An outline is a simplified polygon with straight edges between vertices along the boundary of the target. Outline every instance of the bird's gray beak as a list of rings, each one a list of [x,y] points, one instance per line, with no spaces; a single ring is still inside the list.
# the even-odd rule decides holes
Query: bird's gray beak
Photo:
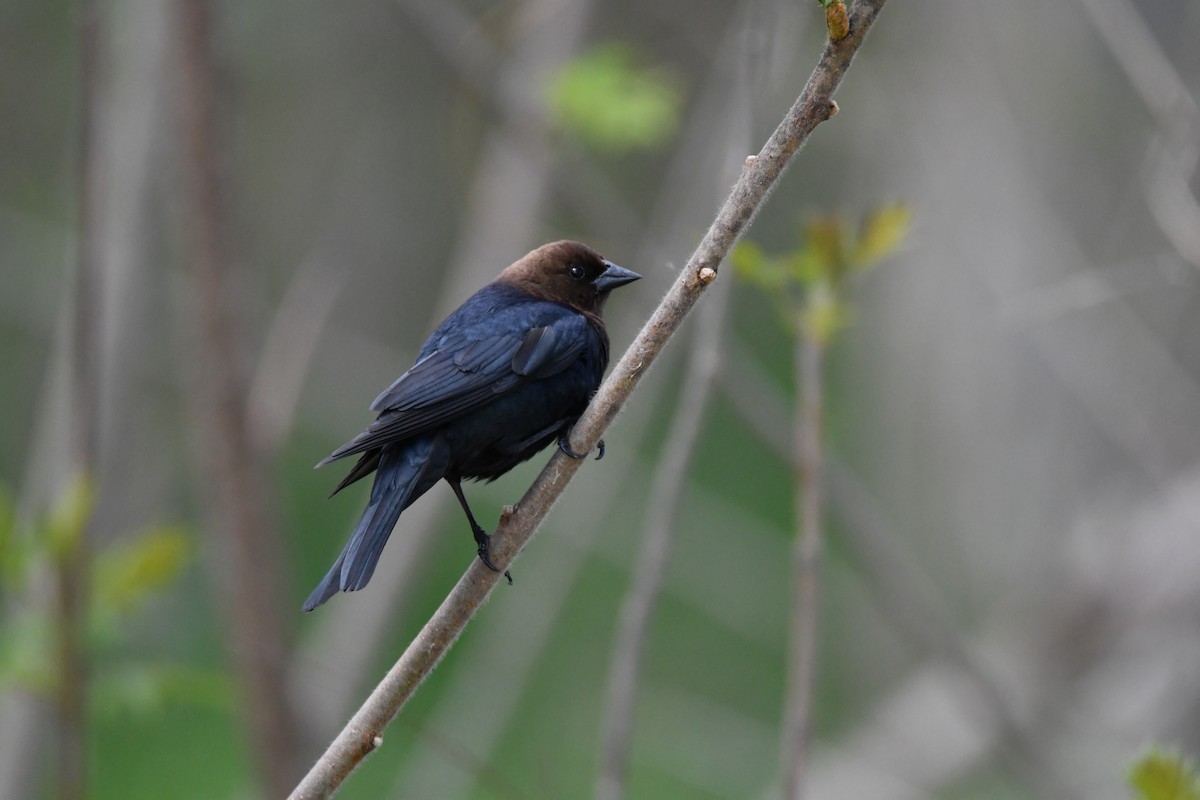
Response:
[[[602,293],[640,279],[643,276],[605,260],[606,269],[593,280],[593,284],[598,292]]]

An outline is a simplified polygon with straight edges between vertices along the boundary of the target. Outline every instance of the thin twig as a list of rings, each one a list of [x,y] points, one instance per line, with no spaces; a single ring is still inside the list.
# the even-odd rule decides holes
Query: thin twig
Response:
[[[910,552],[906,550],[878,507],[878,503],[849,468],[831,455],[827,466],[830,502],[845,523],[840,529],[855,556],[879,607],[899,622],[902,629],[925,649],[964,675],[968,689],[962,700],[977,717],[990,718],[996,729],[1001,756],[1038,797],[1069,800],[1078,796],[1045,757],[1053,749],[1041,726],[1020,719],[1011,709],[1018,705],[955,629],[945,610],[945,605],[926,588],[931,584]],[[1042,708],[1042,717],[1052,717],[1052,708]]]
[[[212,10],[207,0],[180,0],[176,11],[182,74],[182,117],[185,142],[184,170],[193,245],[191,270],[197,302],[199,384],[196,409],[207,457],[207,478],[212,484],[216,534],[228,563],[213,571],[229,584],[217,587],[227,597],[226,618],[232,635],[230,643],[264,795],[282,797],[296,779],[299,737],[285,689],[287,658],[284,635],[287,628],[282,608],[282,546],[249,426],[245,384],[239,368],[237,326],[227,287],[228,254],[224,226],[223,186],[218,165],[216,68],[211,48]]]
[[[724,323],[730,292],[728,288],[719,292],[700,310],[677,406],[649,496],[654,499],[646,516],[642,546],[634,560],[633,578],[624,598],[610,658],[607,691],[602,713],[600,753],[595,788],[595,798],[618,800],[627,794],[636,704],[645,644],[649,636],[650,622],[665,577],[686,482],[686,473],[705,419],[720,366]],[[731,26],[719,50],[734,60],[734,69],[719,60],[714,66],[713,87],[693,114],[694,122],[683,129],[711,138],[714,117],[736,127],[724,137],[722,164],[738,164],[749,146],[749,131],[744,121],[752,117],[755,63],[764,50],[745,46],[752,33],[753,3],[747,3],[740,13],[746,18]],[[684,143],[678,150],[675,167],[692,170],[696,160]],[[677,208],[679,188],[667,187],[661,199]],[[714,176],[723,188],[735,176]],[[722,77],[732,70],[738,74],[732,82]]]
[[[796,381],[799,396],[794,423],[796,438],[796,512],[799,528],[793,544],[792,565],[792,583],[793,597],[790,620],[787,698],[783,717],[782,757],[783,797],[798,799],[804,797],[804,785],[813,727],[813,693],[816,679],[819,621],[821,564],[823,556],[823,483],[824,477],[822,431],[823,405],[822,375],[825,346],[812,335],[802,332],[796,346]]]
[[[326,327],[335,302],[342,287],[342,280],[324,265],[316,255],[296,270],[271,320],[246,399],[247,426],[255,449],[262,453],[274,453],[292,429],[303,380],[307,375],[321,334]]]
[[[97,323],[100,298],[100,258],[95,147],[100,36],[99,6],[92,0],[83,0],[80,10],[79,36],[80,54],[80,92],[77,143],[77,211],[78,215],[77,264],[72,302],[70,417],[71,474],[85,486],[95,479],[97,460],[96,409],[99,393],[98,367],[101,357]],[[87,794],[87,727],[88,680],[85,637],[90,549],[87,532],[89,521],[83,520],[82,527],[57,557],[55,565],[56,593],[56,697],[58,797],[64,800],[82,800]]]
[[[729,291],[718,292],[697,315],[698,328],[681,390],[680,402],[673,414],[663,458],[656,469],[642,547],[635,560],[635,574],[623,604],[612,651],[604,715],[600,763],[595,796],[604,800],[617,800],[624,796],[631,746],[635,701],[649,623],[668,566],[678,514],[687,480],[687,468],[700,435],[719,367],[719,350]]]
[[[1157,123],[1159,132],[1148,149],[1143,190],[1153,217],[1165,237],[1185,260],[1200,269],[1200,206],[1190,184],[1200,157],[1200,107],[1180,74],[1173,66],[1134,3],[1129,0],[1079,0],[1106,45]]]
[[[992,720],[998,728],[1003,753],[1008,762],[1038,796],[1068,798],[1075,796],[1044,757],[1050,746],[1036,726],[1020,719],[1010,710],[1016,704],[953,625],[945,611],[946,602],[931,591],[932,585],[899,535],[891,529],[877,503],[857,477],[831,452],[827,458],[828,494],[832,512],[844,522],[843,533],[867,579],[866,584],[881,609],[920,647],[962,673],[972,691],[965,702],[975,703],[974,709]],[[759,432],[760,441],[774,448],[779,457],[796,465],[796,456],[777,435],[787,416],[785,401],[756,366],[748,349],[733,343],[721,387],[743,419]]]
[[[614,369],[572,431],[570,446],[578,452],[589,452],[620,411],[630,394],[705,290],[715,279],[721,262],[745,229],[799,148],[815,127],[836,112],[831,97],[886,0],[858,0],[851,9],[849,35],[837,42],[828,42],[817,66],[799,98],[757,156],[747,160],[747,165],[725,204],[677,280]],[[329,797],[362,759],[382,743],[382,732],[461,633],[498,581],[499,575],[475,560],[409,647],[292,794],[295,799]],[[515,508],[506,509],[492,540],[494,562],[503,569],[509,566],[536,530],[582,463],[557,451]]]

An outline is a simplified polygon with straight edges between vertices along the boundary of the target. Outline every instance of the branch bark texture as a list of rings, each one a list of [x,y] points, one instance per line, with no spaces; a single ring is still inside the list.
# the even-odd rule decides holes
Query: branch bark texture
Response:
[[[733,190],[681,274],[620,360],[572,431],[570,445],[578,452],[589,452],[621,410],[626,400],[706,289],[716,279],[721,262],[744,231],[796,153],[817,125],[837,112],[833,94],[886,0],[859,0],[851,6],[849,34],[838,42],[828,42],[802,93],[757,156],[750,157]],[[475,560],[401,657],[290,796],[295,800],[312,800],[331,796],[355,767],[383,741],[382,732],[449,649],[501,577]],[[506,508],[491,541],[493,562],[506,569],[527,543],[583,462],[556,452],[516,507]]]

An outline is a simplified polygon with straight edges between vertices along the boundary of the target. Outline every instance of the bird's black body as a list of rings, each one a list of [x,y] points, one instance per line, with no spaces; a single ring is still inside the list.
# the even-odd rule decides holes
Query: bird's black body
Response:
[[[363,433],[334,452],[324,463],[359,453],[360,459],[335,492],[374,471],[376,475],[367,509],[339,558],[305,603],[305,611],[318,607],[338,591],[358,590],[367,584],[398,515],[439,480],[446,479],[463,505],[484,562],[490,566],[486,536],[472,515],[460,488],[463,479],[493,480],[563,436],[580,415],[600,383],[608,361],[609,341],[600,313],[608,291],[640,276],[606,261],[588,247],[574,242],[558,242],[539,248],[505,270],[498,279],[477,292],[443,322],[422,347],[416,363],[371,404],[380,415]]]

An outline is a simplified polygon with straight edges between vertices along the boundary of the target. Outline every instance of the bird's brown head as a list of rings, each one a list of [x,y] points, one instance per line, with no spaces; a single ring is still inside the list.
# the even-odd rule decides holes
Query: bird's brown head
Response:
[[[564,240],[544,245],[532,251],[504,270],[497,280],[520,289],[534,296],[566,305],[588,314],[599,315],[605,300],[612,289],[639,279],[640,275],[610,262],[590,247],[577,242]]]

